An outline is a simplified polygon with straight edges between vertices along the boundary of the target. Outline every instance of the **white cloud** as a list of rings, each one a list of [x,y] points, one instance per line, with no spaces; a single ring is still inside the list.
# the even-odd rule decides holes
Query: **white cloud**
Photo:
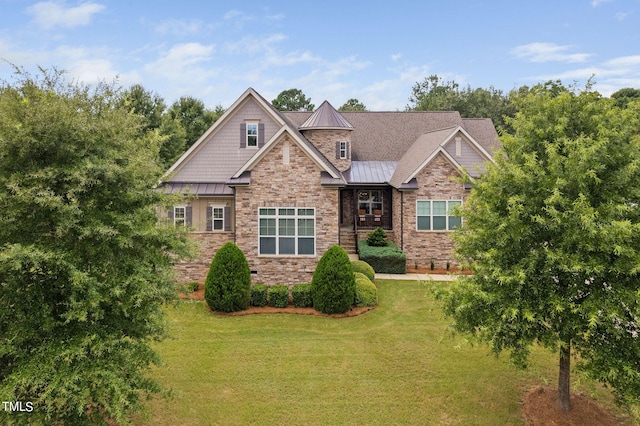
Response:
[[[71,28],[79,26],[85,26],[89,24],[95,14],[101,12],[107,8],[105,6],[97,3],[83,3],[76,7],[67,7],[64,2],[57,2],[49,1],[47,2],[40,2],[28,8],[27,12],[33,16],[33,21],[40,27],[44,29],[49,29],[58,26],[66,28]]]
[[[155,31],[163,35],[168,34],[180,36],[191,35],[195,35],[201,33],[205,27],[202,21],[198,20],[170,19],[155,25]]]
[[[539,63],[544,62],[557,62],[572,63],[585,62],[593,55],[585,53],[570,54],[565,52],[573,46],[565,45],[558,45],[553,43],[535,42],[529,44],[518,46],[511,50],[511,53],[516,57]]]
[[[604,3],[610,2],[613,0],[592,0],[591,2],[591,6],[595,8],[596,7]]]
[[[618,21],[622,21],[632,14],[632,12],[617,12],[615,16]]]
[[[198,84],[208,79],[217,73],[214,67],[208,65],[212,59],[215,49],[215,45],[205,45],[198,43],[185,43],[181,44],[176,44],[167,51],[163,52],[157,60],[147,64],[144,68],[146,72],[155,77],[173,82],[178,82],[196,88]]]

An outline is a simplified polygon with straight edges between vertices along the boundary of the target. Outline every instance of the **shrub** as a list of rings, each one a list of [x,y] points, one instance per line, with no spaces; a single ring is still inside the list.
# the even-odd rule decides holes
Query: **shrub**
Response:
[[[375,272],[373,268],[366,262],[362,260],[356,260],[351,262],[352,266],[354,272],[359,272],[365,275],[370,281],[374,282],[375,278]]]
[[[325,252],[318,264],[314,273],[312,281],[312,296],[314,308],[320,312],[329,314],[336,313],[343,313],[349,310],[353,303],[355,295],[355,279],[351,263],[347,254],[344,249],[339,246],[335,245]]]
[[[300,307],[300,308],[313,306],[313,301],[311,293],[311,284],[298,284],[293,286],[291,293],[292,298],[292,302],[295,307]]]
[[[373,268],[376,273],[406,273],[406,257],[405,253],[398,249],[396,245],[390,242],[386,247],[370,247],[365,240],[363,240],[358,242],[358,247],[360,259],[368,263]]]
[[[205,299],[211,310],[215,311],[232,312],[247,309],[249,305],[251,293],[251,279],[250,270],[245,255],[236,245],[231,242],[227,242],[217,251],[212,261],[205,283]]]
[[[283,308],[287,307],[289,303],[289,290],[287,286],[283,284],[277,284],[269,287],[269,304],[274,307]]]
[[[356,307],[374,306],[378,304],[377,288],[364,274],[356,273],[356,280],[355,303]]]
[[[368,245],[374,247],[384,247],[388,245],[388,241],[386,240],[387,236],[385,231],[382,228],[378,227],[374,229],[374,231],[369,234],[367,240]]]
[[[267,305],[268,287],[264,284],[257,284],[251,287],[251,299],[250,303],[252,306],[263,307]]]

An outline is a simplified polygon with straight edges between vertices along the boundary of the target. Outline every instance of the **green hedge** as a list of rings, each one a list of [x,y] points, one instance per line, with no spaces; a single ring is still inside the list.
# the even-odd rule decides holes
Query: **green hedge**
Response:
[[[269,304],[274,307],[283,308],[287,307],[289,303],[289,290],[287,286],[283,284],[277,284],[269,287],[269,295],[268,293]]]
[[[390,242],[386,247],[372,247],[368,245],[366,240],[362,240],[358,242],[358,247],[360,260],[364,261],[372,267],[376,273],[385,273],[402,274],[406,273],[406,255],[394,244]]]
[[[268,288],[266,284],[254,284],[251,289],[251,305],[258,307],[263,307],[267,305],[268,295]]]
[[[300,308],[313,306],[313,302],[311,294],[311,284],[298,284],[293,286],[291,293],[292,298],[292,302],[295,307],[300,307]]]
[[[356,280],[355,303],[356,307],[374,306],[378,304],[377,288],[367,277],[360,273],[356,273]]]
[[[209,307],[213,311],[233,312],[248,309],[251,295],[251,275],[247,260],[241,249],[231,242],[227,242],[217,251],[211,263],[208,274],[205,281],[205,299]]]
[[[354,272],[359,272],[365,275],[370,281],[374,282],[375,278],[375,272],[373,268],[366,262],[362,260],[355,260],[351,262]]]

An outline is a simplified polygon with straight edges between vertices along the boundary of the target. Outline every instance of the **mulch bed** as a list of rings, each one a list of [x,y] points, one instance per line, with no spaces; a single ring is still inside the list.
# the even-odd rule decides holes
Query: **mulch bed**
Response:
[[[563,411],[559,406],[557,402],[557,389],[546,387],[538,386],[529,391],[525,396],[523,402],[523,413],[526,424],[532,426],[547,426],[552,425],[575,426],[593,425],[606,426],[616,426],[624,423],[618,421],[613,415],[601,407],[593,400],[585,396],[577,394],[571,394],[570,398],[572,407],[571,411],[567,412]]]

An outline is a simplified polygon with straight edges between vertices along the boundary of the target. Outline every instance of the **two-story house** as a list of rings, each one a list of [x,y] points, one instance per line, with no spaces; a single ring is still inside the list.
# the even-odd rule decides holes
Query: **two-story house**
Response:
[[[291,284],[309,282],[319,259],[330,246],[339,244],[354,253],[357,234],[362,238],[375,227],[382,226],[390,238],[406,253],[408,266],[427,267],[433,258],[439,265],[453,260],[450,234],[464,220],[451,214],[452,208],[465,202],[470,186],[460,180],[462,168],[477,177],[500,145],[496,131],[490,119],[464,119],[456,112],[339,112],[326,101],[314,112],[280,112],[250,87],[225,113],[169,170],[162,185],[166,192],[191,194],[182,205],[173,206],[166,214],[178,226],[190,226],[201,247],[200,257],[177,266],[184,280],[203,281],[216,250],[227,241],[234,241],[247,256],[254,282]]]

